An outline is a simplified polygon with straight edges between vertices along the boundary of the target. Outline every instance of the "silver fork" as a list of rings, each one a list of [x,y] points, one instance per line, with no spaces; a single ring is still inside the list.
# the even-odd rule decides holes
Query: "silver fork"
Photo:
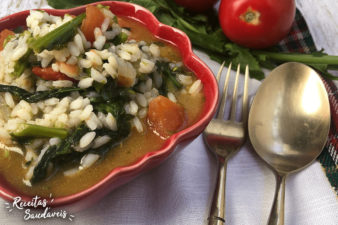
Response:
[[[206,128],[203,133],[204,141],[211,152],[215,153],[218,160],[218,175],[216,187],[214,193],[213,200],[210,209],[209,220],[208,225],[223,225],[225,222],[225,197],[226,175],[227,162],[229,158],[237,152],[243,144],[245,140],[247,132],[248,102],[248,77],[249,75],[248,66],[246,66],[245,71],[242,105],[241,121],[236,121],[236,109],[238,86],[238,79],[240,72],[240,65],[238,65],[234,86],[230,111],[230,119],[224,119],[225,108],[226,104],[228,87],[231,68],[231,64],[230,62],[224,83],[223,94],[216,118],[212,119]],[[224,67],[224,61],[217,74],[216,78],[218,83],[220,82],[220,78]]]

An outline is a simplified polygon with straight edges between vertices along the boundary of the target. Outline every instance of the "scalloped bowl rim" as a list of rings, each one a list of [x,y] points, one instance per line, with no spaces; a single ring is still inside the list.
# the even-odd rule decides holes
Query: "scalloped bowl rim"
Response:
[[[98,190],[106,184],[111,185],[117,179],[127,175],[134,177],[142,172],[144,168],[148,166],[157,158],[164,160],[173,152],[177,144],[178,144],[186,139],[199,135],[211,119],[215,111],[218,99],[218,86],[213,74],[205,63],[194,54],[191,47],[191,43],[187,35],[182,31],[159,22],[151,12],[141,6],[125,2],[104,1],[93,3],[88,5],[95,5],[99,4],[111,6],[116,6],[126,9],[129,8],[135,11],[134,15],[123,15],[139,21],[145,25],[150,31],[154,35],[158,38],[176,45],[182,55],[182,61],[189,69],[192,64],[197,63],[196,68],[202,69],[206,72],[209,73],[207,77],[209,86],[210,86],[208,94],[204,89],[204,95],[209,96],[208,103],[205,101],[202,114],[199,120],[188,127],[174,134],[168,139],[164,143],[160,149],[148,153],[143,156],[130,165],[114,168],[104,177],[100,181],[89,187],[79,192],[65,196],[56,198],[53,202],[48,205],[53,206],[58,206],[71,204],[84,198],[94,192]],[[180,36],[185,43],[186,47],[182,50],[177,44],[166,39],[161,38],[159,34],[163,29],[167,29],[168,31]],[[13,201],[13,198],[17,196],[21,196],[23,200],[29,201],[31,196],[23,194],[18,194],[9,189],[6,189],[0,186],[0,196],[1,196],[8,201]],[[67,13],[76,14],[79,12],[83,12],[87,4],[82,6],[69,9],[58,10],[56,9],[41,9],[51,14],[58,15],[62,15]],[[6,27],[6,23],[13,22],[19,17],[27,17],[30,10],[26,10],[5,17],[0,19],[0,24],[5,23],[2,26]],[[145,23],[145,18],[138,18],[136,14],[142,12],[156,27],[154,28],[157,33],[154,33]],[[122,14],[118,13],[111,7],[111,11],[118,16]],[[195,75],[199,77],[197,71],[193,71]],[[206,87],[204,82],[202,86]],[[205,108],[208,104],[209,108]]]

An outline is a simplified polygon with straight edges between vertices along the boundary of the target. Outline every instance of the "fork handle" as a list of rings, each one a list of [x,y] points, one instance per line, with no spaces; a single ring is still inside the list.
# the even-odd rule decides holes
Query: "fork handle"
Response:
[[[218,174],[217,183],[215,189],[213,197],[213,200],[210,208],[210,212],[208,220],[208,225],[224,225],[225,223],[225,195],[226,175],[227,165],[226,161],[220,160],[219,159]]]

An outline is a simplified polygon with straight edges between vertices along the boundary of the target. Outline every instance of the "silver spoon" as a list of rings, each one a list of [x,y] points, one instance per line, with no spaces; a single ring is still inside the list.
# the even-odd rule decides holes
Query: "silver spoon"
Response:
[[[284,218],[285,180],[288,174],[299,170],[310,164],[322,151],[328,135],[330,124],[330,110],[327,92],[318,74],[312,69],[304,64],[296,63],[285,63],[273,70],[260,86],[253,101],[249,115],[248,126],[249,137],[254,148],[260,157],[272,167],[276,176],[276,190],[273,203],[268,222],[268,225],[284,225]]]

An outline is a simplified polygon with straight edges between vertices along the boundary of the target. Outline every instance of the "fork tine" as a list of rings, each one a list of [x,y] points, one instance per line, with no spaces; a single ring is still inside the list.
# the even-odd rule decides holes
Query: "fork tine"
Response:
[[[235,81],[233,92],[232,99],[231,111],[230,116],[230,120],[235,121],[236,117],[236,113],[237,97],[238,81],[240,70],[240,64],[238,64],[237,69]]]
[[[221,73],[222,73],[225,63],[225,62],[224,60],[221,66],[218,71],[217,75],[216,76],[217,83],[219,83]]]
[[[244,85],[243,90],[242,111],[242,117],[241,121],[244,123],[246,123],[248,118],[248,85],[249,71],[249,67],[247,64],[245,70]]]
[[[230,74],[232,65],[232,62],[230,62],[224,83],[223,90],[222,94],[223,93],[221,101],[221,106],[220,104],[219,110],[217,116],[218,119],[223,119],[224,114],[225,110],[225,106],[226,102],[227,94],[228,87]]]

